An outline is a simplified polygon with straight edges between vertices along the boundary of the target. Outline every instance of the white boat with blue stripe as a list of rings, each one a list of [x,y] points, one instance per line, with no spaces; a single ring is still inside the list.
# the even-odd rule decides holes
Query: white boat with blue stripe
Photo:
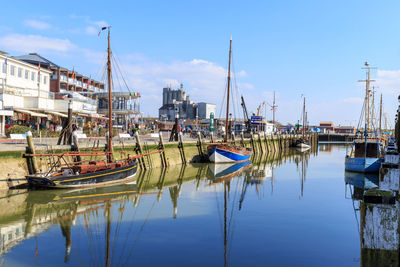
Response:
[[[208,154],[210,162],[217,163],[234,163],[243,162],[249,160],[252,154],[252,150],[250,148],[246,148],[230,146],[226,144],[212,144],[208,146]]]

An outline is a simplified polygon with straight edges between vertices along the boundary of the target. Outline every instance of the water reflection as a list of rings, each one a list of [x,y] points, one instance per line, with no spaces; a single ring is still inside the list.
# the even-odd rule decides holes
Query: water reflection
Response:
[[[235,214],[245,208],[248,189],[253,188],[259,198],[264,197],[263,184],[270,181],[272,195],[274,184],[274,169],[286,163],[296,163],[301,181],[301,195],[303,195],[303,186],[306,176],[306,170],[311,153],[301,153],[291,150],[284,154],[270,154],[257,157],[253,161],[230,165],[203,164],[172,167],[167,169],[155,169],[138,173],[136,184],[122,184],[99,188],[68,190],[43,190],[33,191],[15,190],[0,198],[0,207],[10,207],[0,210],[0,256],[11,252],[13,248],[29,240],[35,240],[35,260],[41,255],[46,259],[46,251],[50,247],[41,247],[39,238],[46,230],[62,236],[63,256],[62,261],[67,262],[79,263],[86,265],[119,265],[131,262],[133,252],[137,249],[136,245],[152,216],[153,209],[158,205],[165,206],[168,201],[171,205],[173,210],[166,209],[170,218],[179,219],[179,200],[182,194],[184,184],[193,184],[196,190],[214,189],[217,197],[217,206],[220,207],[222,196],[224,205],[220,210],[223,215],[224,257],[225,266],[229,263],[230,246],[234,230]],[[53,237],[49,244],[58,247],[61,241]],[[217,192],[223,187],[223,196]]]
[[[350,192],[360,237],[360,245],[361,249],[360,256],[360,266],[399,266],[400,262],[399,256],[400,250],[400,211],[399,202],[394,196],[399,192],[399,185],[395,189],[390,173],[392,168],[386,169],[383,165],[383,170],[380,175],[345,173],[346,193]]]

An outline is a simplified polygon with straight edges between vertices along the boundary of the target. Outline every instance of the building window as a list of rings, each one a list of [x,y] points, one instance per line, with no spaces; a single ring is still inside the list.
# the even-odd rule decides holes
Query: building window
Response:
[[[7,64],[3,63],[2,67],[2,71],[3,73],[7,73]]]
[[[22,68],[18,68],[18,77],[21,78],[22,78]]]
[[[46,84],[47,82],[47,76],[44,76],[43,79],[43,83]]]
[[[10,74],[13,76],[15,76],[15,66],[12,66],[11,64],[10,69]]]
[[[31,80],[34,81],[35,81],[35,72],[31,72]]]
[[[25,70],[25,79],[28,79],[29,77],[29,71],[27,70]]]

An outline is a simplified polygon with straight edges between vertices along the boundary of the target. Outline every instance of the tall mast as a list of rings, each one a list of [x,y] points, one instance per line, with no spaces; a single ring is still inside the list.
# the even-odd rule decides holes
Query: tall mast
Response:
[[[110,153],[108,156],[108,160],[112,162],[112,105],[111,82],[112,84],[111,75],[111,58],[110,37],[110,27],[108,27],[108,46],[107,53],[108,55],[107,59],[107,63],[108,93],[108,115],[109,119],[108,126],[108,152]]]
[[[303,115],[302,113],[303,120],[302,135],[302,136],[304,140],[305,128],[305,98],[304,96],[303,103]]]
[[[276,109],[277,105],[276,107],[275,96],[275,91],[274,91],[273,106],[272,105],[273,115],[273,123],[275,123],[275,115]]]
[[[376,67],[369,67],[369,63],[367,62],[364,63],[365,67],[361,68],[364,69],[366,69],[366,80],[361,80],[358,82],[364,82],[366,83],[365,100],[365,132],[367,133],[370,128],[371,122],[371,117],[370,119],[371,111],[370,95],[371,93],[370,86],[370,82],[374,82],[376,80],[371,80],[370,77],[370,70],[372,69],[376,69]]]
[[[229,58],[228,73],[228,77],[227,84],[228,82],[227,89],[227,101],[226,118],[226,128],[225,126],[226,131],[225,142],[227,142],[229,138],[228,135],[229,137],[228,129],[229,123],[228,118],[229,120],[229,104],[230,94],[230,90],[231,70],[230,72],[231,66],[231,55],[232,41],[232,37],[231,37],[230,41]]]
[[[379,134],[381,134],[381,131],[382,127],[381,129],[382,123],[382,102],[383,104],[382,99],[382,95],[381,93],[380,100],[380,106],[379,121]]]

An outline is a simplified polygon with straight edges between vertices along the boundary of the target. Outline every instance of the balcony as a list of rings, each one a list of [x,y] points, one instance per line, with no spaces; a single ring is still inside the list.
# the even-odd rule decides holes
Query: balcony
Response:
[[[76,81],[75,79],[76,84],[78,87],[82,87],[82,82],[80,81]]]
[[[68,82],[68,80],[67,76],[61,75],[60,76],[60,81],[63,82]]]
[[[87,89],[87,83],[83,83],[83,88],[86,89]]]

